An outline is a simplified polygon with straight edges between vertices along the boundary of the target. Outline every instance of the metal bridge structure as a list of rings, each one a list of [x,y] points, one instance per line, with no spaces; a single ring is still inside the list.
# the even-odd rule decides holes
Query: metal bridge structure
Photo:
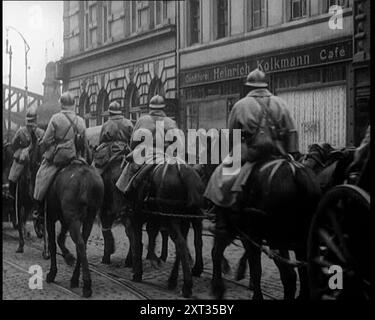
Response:
[[[17,130],[20,126],[24,125],[25,121],[25,116],[26,110],[32,107],[36,108],[43,103],[43,96],[26,90],[11,86],[9,89],[9,85],[3,84],[3,97],[2,101],[3,105],[3,137],[8,130],[9,104],[9,99],[11,100],[10,105],[11,131]]]

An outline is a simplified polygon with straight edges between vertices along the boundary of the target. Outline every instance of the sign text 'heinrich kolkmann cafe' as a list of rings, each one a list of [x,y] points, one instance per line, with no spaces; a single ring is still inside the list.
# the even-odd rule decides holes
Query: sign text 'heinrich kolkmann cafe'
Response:
[[[257,67],[267,73],[271,73],[291,70],[322,65],[330,63],[346,61],[352,58],[352,39],[321,45],[308,49],[292,50],[294,51],[279,54],[267,55],[247,58],[228,63],[205,67],[198,69],[181,71],[180,78],[180,86],[185,87],[220,81],[222,81],[239,78],[245,78],[247,74]]]

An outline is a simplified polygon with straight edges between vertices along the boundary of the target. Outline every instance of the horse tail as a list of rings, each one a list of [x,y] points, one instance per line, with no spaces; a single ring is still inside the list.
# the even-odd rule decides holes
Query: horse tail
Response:
[[[94,172],[92,168],[85,168],[84,175],[82,176],[79,191],[79,198],[80,202],[88,206],[92,207],[99,208],[102,204],[104,193],[104,186],[100,176]]]

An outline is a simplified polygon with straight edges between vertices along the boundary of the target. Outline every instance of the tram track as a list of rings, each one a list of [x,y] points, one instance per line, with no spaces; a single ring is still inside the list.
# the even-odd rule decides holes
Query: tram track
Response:
[[[105,266],[99,266],[89,261],[90,271],[123,288],[134,295],[143,300],[148,300],[157,299],[156,297],[151,295],[147,293],[147,288],[151,288],[155,289],[160,292],[161,299],[163,299],[163,295],[170,296],[175,294],[165,287],[149,281],[145,280],[140,283],[142,287],[146,287],[144,289],[140,289],[137,283],[118,274],[104,270]],[[239,288],[249,290],[248,286],[235,280],[224,277],[224,280]],[[43,247],[34,243],[29,242],[27,245],[39,251],[43,251]],[[263,295],[272,300],[278,300],[275,296],[263,289]],[[211,280],[212,276],[212,273],[206,270],[201,273]],[[7,233],[3,233],[4,235],[18,241],[18,238],[14,236]],[[213,235],[208,233],[203,233],[202,236],[207,237],[213,237]],[[81,298],[81,296],[66,288],[62,289],[73,293]],[[62,257],[62,254],[59,252],[56,254]],[[54,284],[60,287],[60,285]],[[101,244],[98,240],[97,242]]]

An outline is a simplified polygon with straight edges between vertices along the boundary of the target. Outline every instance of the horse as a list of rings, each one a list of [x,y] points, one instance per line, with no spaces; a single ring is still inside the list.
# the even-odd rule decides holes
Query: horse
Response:
[[[285,253],[290,249],[294,250],[297,260],[306,261],[306,248],[308,231],[311,219],[317,206],[321,193],[319,185],[315,175],[310,168],[305,167],[298,163],[287,158],[278,158],[274,159],[265,159],[254,165],[252,172],[243,190],[243,197],[239,204],[240,210],[234,210],[230,208],[218,208],[217,219],[222,219],[226,228],[225,234],[215,234],[214,245],[211,252],[213,263],[212,292],[218,299],[223,298],[225,287],[222,277],[221,263],[224,249],[239,235],[246,250],[250,271],[250,276],[253,281],[254,291],[253,299],[259,300],[263,299],[260,283],[261,275],[261,251],[260,246],[265,239],[271,249],[278,249]],[[284,265],[281,261],[274,259],[279,270],[284,289],[284,299],[295,299],[296,283],[296,275],[290,265]],[[299,268],[299,272],[301,287],[299,298],[307,298],[309,294],[306,268]]]
[[[354,159],[355,148],[334,149],[329,143],[324,143],[322,144],[312,144],[309,148],[307,154],[303,156],[301,163],[312,169],[317,176],[323,192],[336,185],[342,184],[348,177],[348,170]]]
[[[191,297],[193,287],[192,275],[189,263],[189,252],[186,241],[189,229],[191,217],[183,217],[187,214],[198,216],[201,214],[200,209],[203,200],[202,196],[204,189],[203,184],[199,176],[193,168],[187,164],[175,163],[170,163],[166,161],[153,166],[152,172],[149,172],[146,180],[123,201],[124,205],[131,208],[133,212],[127,217],[133,261],[133,281],[138,282],[142,281],[142,225],[147,222],[155,230],[159,230],[161,226],[165,227],[169,235],[175,244],[176,252],[176,257],[168,282],[168,289],[174,289],[177,285],[178,270],[180,262],[182,263],[184,282],[182,289],[182,293],[184,297]]]
[[[59,171],[58,171],[46,195],[46,216],[48,239],[48,243],[51,260],[50,269],[45,280],[49,283],[54,281],[57,273],[56,252],[56,242],[55,225],[56,221],[60,221],[61,225],[61,231],[58,237],[57,241],[66,263],[70,265],[74,264],[74,257],[65,246],[66,234],[68,230],[76,248],[77,258],[70,284],[71,288],[78,287],[80,274],[80,268],[82,263],[83,281],[83,289],[82,294],[86,299],[92,295],[91,280],[90,272],[86,252],[86,246],[97,212],[102,205],[104,193],[104,185],[101,177],[92,166],[74,161]]]
[[[115,251],[115,244],[113,235],[111,229],[115,220],[119,218],[124,225],[126,234],[127,232],[127,225],[126,218],[122,218],[121,215],[122,207],[120,206],[122,194],[116,187],[116,183],[123,169],[124,159],[124,155],[119,155],[113,157],[102,169],[101,175],[103,179],[104,187],[104,193],[103,204],[100,210],[99,214],[104,242],[104,251],[102,259],[102,264],[110,264],[110,257]],[[159,230],[153,228],[152,224],[147,224],[146,228],[149,239],[149,247],[146,259],[151,260],[152,264],[159,264],[161,260],[166,261],[168,248],[167,244],[168,238],[166,231],[162,230],[163,248],[161,256],[157,258],[154,252],[155,244],[155,240]],[[125,259],[125,267],[132,267],[132,254],[130,247]]]
[[[33,197],[36,175],[41,163],[42,155],[41,148],[36,142],[29,154],[29,159],[25,163],[24,168],[17,182],[16,186],[15,213],[17,216],[18,223],[17,227],[19,235],[19,245],[16,251],[18,253],[24,253],[24,239],[26,232],[26,223],[28,218],[36,208],[36,204]],[[34,222],[34,229],[38,238],[43,238],[43,230]]]

